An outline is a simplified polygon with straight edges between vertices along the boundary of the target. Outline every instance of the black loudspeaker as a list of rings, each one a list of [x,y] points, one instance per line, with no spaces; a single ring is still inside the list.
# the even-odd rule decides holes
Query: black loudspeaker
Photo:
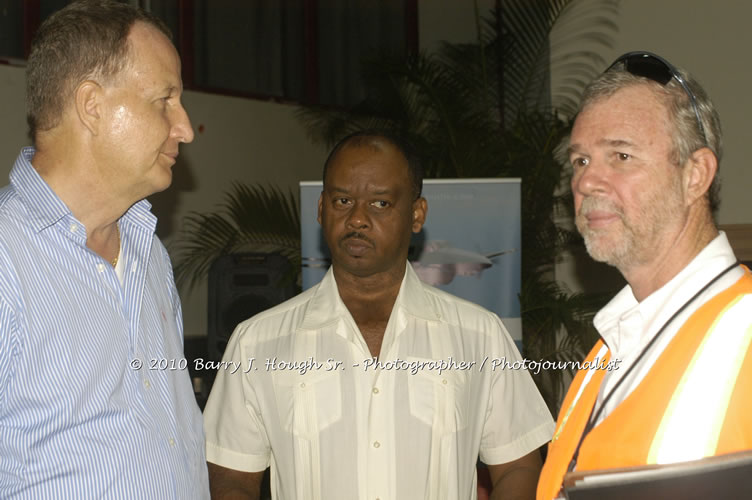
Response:
[[[215,260],[209,270],[208,289],[208,357],[213,360],[221,359],[230,337],[237,324],[257,314],[294,296],[297,291],[292,265],[286,257],[275,253],[244,253],[221,256]]]

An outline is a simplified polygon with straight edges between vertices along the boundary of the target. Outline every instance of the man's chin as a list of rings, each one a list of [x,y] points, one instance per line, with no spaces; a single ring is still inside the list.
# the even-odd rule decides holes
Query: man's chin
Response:
[[[161,176],[159,179],[155,179],[150,186],[151,187],[150,192],[147,196],[151,196],[162,192],[166,190],[171,186],[172,182],[172,177],[171,172],[169,174]]]
[[[594,260],[614,267],[619,268],[625,263],[628,252],[622,246],[612,242],[604,241],[601,237],[600,239],[585,237],[585,244],[588,255]]]
[[[346,255],[336,260],[333,265],[335,265],[338,269],[358,278],[367,278],[379,273],[382,270],[370,259],[362,257],[357,257]]]
[[[593,260],[607,264],[612,265],[612,256],[606,252],[599,249],[592,249],[586,246],[587,252],[588,254]]]

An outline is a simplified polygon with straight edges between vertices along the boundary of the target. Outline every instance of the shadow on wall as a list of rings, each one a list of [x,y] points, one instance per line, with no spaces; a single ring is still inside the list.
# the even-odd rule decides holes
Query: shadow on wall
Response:
[[[183,211],[177,209],[181,206],[180,199],[183,193],[195,191],[197,184],[190,161],[184,156],[179,156],[176,164],[172,167],[173,175],[172,184],[166,190],[148,197],[149,202],[152,204],[152,212],[157,216],[158,220],[156,232],[160,239],[164,240],[176,233],[179,228],[180,219],[183,217]]]

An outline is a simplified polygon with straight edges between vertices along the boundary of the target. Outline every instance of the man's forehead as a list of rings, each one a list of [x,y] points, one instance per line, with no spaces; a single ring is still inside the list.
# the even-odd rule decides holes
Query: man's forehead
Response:
[[[154,81],[153,90],[161,94],[168,94],[172,95],[182,93],[181,64],[179,56],[171,40],[161,31],[156,27],[137,20],[131,28],[127,39],[128,49],[126,67],[137,72],[137,76],[148,76],[150,80],[159,77]]]
[[[610,114],[651,112],[656,115],[661,115],[667,112],[665,99],[661,98],[653,86],[646,84],[632,84],[607,95],[596,97],[585,105],[575,119],[575,125],[581,116],[589,117],[594,114]]]
[[[128,35],[129,38],[135,36],[145,36],[163,38],[167,40],[172,44],[172,40],[160,29],[156,26],[141,20],[135,20],[131,26]]]
[[[169,47],[169,52],[174,52],[177,56],[177,51],[171,39],[163,32],[155,26],[142,21],[135,21],[131,27],[127,37],[127,42],[128,50],[132,52],[137,51],[156,51],[161,53]],[[174,54],[169,54],[170,58]]]
[[[652,90],[643,86],[636,86],[623,89],[611,95],[599,98],[587,104],[576,117],[569,140],[569,148],[575,147],[581,142],[586,140],[604,145],[624,145],[634,142],[634,137],[641,135],[648,131],[655,134],[660,133],[670,134],[668,111],[663,101],[659,99]]]
[[[344,194],[351,195],[360,192],[364,192],[370,195],[391,195],[399,193],[404,189],[403,183],[397,182],[392,182],[393,177],[367,176],[359,176],[357,170],[351,170],[351,175],[339,176],[333,176],[324,186],[324,191],[333,194]]]

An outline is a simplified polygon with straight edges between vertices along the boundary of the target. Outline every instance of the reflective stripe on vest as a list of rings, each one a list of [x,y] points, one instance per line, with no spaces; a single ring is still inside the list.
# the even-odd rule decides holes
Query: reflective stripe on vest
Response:
[[[672,397],[652,443],[648,457],[648,463],[665,464],[693,460],[714,455],[730,399],[743,361],[752,339],[752,295],[742,295],[729,305],[708,332],[694,355]]]
[[[568,407],[554,435],[553,440],[557,440],[565,426],[570,415],[583,393],[588,384],[593,376],[599,368],[595,362],[595,360],[603,359],[607,363],[610,359],[608,348],[604,343],[600,348],[595,356],[592,364],[586,374],[581,384],[577,393]]]

